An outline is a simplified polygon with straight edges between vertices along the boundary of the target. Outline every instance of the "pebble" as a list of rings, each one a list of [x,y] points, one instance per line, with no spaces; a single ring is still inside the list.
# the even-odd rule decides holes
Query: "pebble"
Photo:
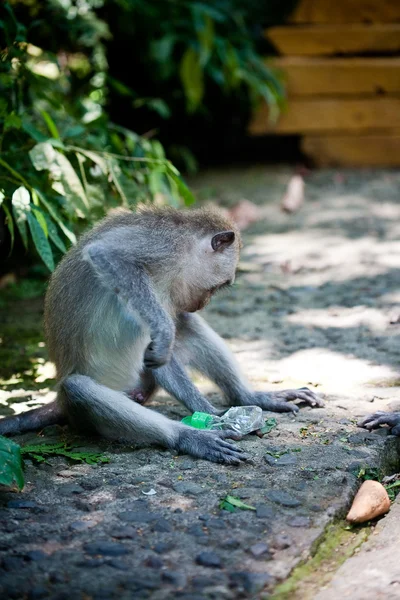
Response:
[[[97,524],[95,523],[97,522],[88,520],[89,521],[76,521],[72,523],[69,525],[69,529],[74,532],[79,532],[84,531],[93,527]]]
[[[222,563],[220,557],[215,553],[211,551],[203,552],[196,556],[196,562],[198,565],[215,568],[222,568]]]
[[[207,520],[206,519],[206,524],[207,528],[212,529],[218,529],[222,530],[227,528],[227,526],[225,522],[222,518],[211,518]]]
[[[171,524],[165,519],[162,518],[158,520],[152,525],[151,530],[154,532],[161,532],[168,533],[173,531],[173,528]]]
[[[164,563],[163,562],[159,557],[155,556],[151,556],[147,558],[145,562],[146,566],[157,569],[161,569],[162,568]]]
[[[201,537],[206,535],[205,532],[200,524],[192,524],[187,528],[186,532],[190,535],[192,535],[196,537]]]
[[[12,571],[19,571],[25,567],[24,562],[22,558],[21,557],[13,556],[7,556],[2,559],[1,565],[4,570],[9,572]]]
[[[256,558],[269,554],[269,547],[266,543],[262,542],[258,542],[249,548],[249,552]]]
[[[111,532],[112,537],[119,539],[133,539],[137,537],[137,533],[134,528],[130,526],[125,526],[127,527],[122,527],[115,530]]]
[[[251,594],[255,594],[261,592],[265,586],[273,581],[273,578],[267,573],[257,573],[249,572],[243,571],[245,572],[235,572],[230,574],[231,587],[237,589],[238,592],[245,592]]]
[[[141,524],[150,523],[159,519],[160,515],[149,511],[141,510],[137,510],[133,511],[129,510],[118,514],[118,517],[123,521],[136,523]]]
[[[47,597],[49,594],[49,592],[45,587],[41,586],[36,586],[32,587],[28,595],[28,599],[31,600],[39,600],[39,599]]]
[[[114,568],[119,570],[126,571],[130,569],[130,565],[129,565],[123,561],[122,561],[118,559],[113,559],[109,561],[106,564]]]
[[[278,504],[288,507],[297,507],[301,505],[300,501],[286,492],[277,490],[272,490],[268,495],[269,499]]]
[[[272,457],[274,456],[266,455],[264,458],[268,465],[278,467],[283,467],[295,465],[299,462],[296,456],[290,454],[286,454],[284,455],[283,455],[278,458]]]
[[[164,571],[162,574],[162,580],[166,583],[173,585],[179,588],[184,588],[187,583],[187,578],[185,574],[181,572],[175,571]]]
[[[32,501],[22,500],[12,500],[7,503],[7,507],[13,509],[30,509],[39,508],[38,504]]]
[[[265,504],[258,504],[260,505],[256,505],[256,517],[259,518],[273,519],[275,515],[274,510],[269,506]]]
[[[229,538],[227,539],[222,541],[220,545],[220,547],[228,550],[234,550],[240,547],[241,545],[241,541],[235,538]]]
[[[173,549],[175,545],[173,542],[169,541],[167,542],[160,542],[154,545],[153,549],[156,553],[160,554],[164,554],[168,552]]]
[[[273,547],[278,550],[282,550],[288,548],[292,545],[292,540],[290,536],[287,534],[283,533],[281,534],[277,534],[274,539],[273,542]]]
[[[83,546],[84,550],[87,554],[94,555],[121,556],[128,553],[127,548],[123,545],[117,542],[99,541],[87,543]]]
[[[35,561],[40,561],[45,559],[49,556],[41,550],[32,550],[25,553],[24,556],[27,560],[37,562]]]
[[[311,524],[310,518],[305,516],[295,516],[294,518],[289,521],[288,520],[288,525],[292,527],[310,527],[310,522]]]
[[[200,485],[193,482],[187,481],[179,481],[173,485],[173,489],[178,493],[185,495],[198,495],[207,492],[207,488],[203,487]]]

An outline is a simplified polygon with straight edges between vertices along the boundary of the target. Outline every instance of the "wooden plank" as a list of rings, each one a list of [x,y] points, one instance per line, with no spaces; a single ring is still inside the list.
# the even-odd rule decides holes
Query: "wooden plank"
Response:
[[[339,0],[335,1],[329,0],[300,0],[297,5],[289,20],[290,22],[299,23],[324,23],[328,24],[341,23],[355,23],[364,22],[381,23],[386,22],[391,23],[400,21],[400,2],[397,0]]]
[[[289,97],[293,95],[314,95],[319,94],[324,95],[357,94],[400,93],[400,57],[384,58],[312,58],[290,57],[279,57],[265,62],[269,65],[283,72]]]
[[[396,52],[400,50],[400,24],[368,24],[337,25],[283,26],[270,28],[265,31],[265,35],[274,45],[281,54],[298,56],[352,54],[363,53]]]
[[[305,136],[302,141],[301,147],[305,154],[312,158],[317,166],[329,166],[398,167],[400,166],[400,132],[394,135],[384,134],[329,136]]]
[[[265,135],[270,133],[283,134],[295,134],[313,132],[331,132],[346,131],[359,132],[400,127],[400,96],[395,97],[353,98],[318,98],[314,99],[294,98],[290,99],[287,112],[283,113],[275,126],[268,124],[268,106],[264,103],[255,112],[248,129],[251,135]]]

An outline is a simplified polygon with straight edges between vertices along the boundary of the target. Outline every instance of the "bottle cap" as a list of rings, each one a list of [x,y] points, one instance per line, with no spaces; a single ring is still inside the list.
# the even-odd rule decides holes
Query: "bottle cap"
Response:
[[[194,412],[191,417],[191,426],[198,429],[208,429],[211,424],[212,420],[212,416],[210,414],[201,412]]]

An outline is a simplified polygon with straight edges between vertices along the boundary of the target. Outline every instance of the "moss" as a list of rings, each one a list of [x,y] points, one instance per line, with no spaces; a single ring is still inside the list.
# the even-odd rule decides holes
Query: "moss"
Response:
[[[277,587],[272,595],[268,596],[268,600],[305,600],[313,598],[319,589],[330,581],[336,571],[343,562],[352,555],[357,548],[366,540],[370,532],[370,528],[362,527],[350,528],[343,521],[329,526],[313,557],[303,564],[297,567],[286,581]]]

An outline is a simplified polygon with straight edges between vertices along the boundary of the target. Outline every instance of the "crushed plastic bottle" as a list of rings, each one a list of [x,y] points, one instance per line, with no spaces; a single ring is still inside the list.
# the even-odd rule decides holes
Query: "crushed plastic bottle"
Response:
[[[184,418],[182,422],[195,428],[200,429],[219,430],[232,429],[244,436],[253,431],[260,429],[264,426],[264,421],[261,407],[255,406],[241,406],[231,408],[221,416],[216,416],[201,412],[196,412],[189,416]]]

